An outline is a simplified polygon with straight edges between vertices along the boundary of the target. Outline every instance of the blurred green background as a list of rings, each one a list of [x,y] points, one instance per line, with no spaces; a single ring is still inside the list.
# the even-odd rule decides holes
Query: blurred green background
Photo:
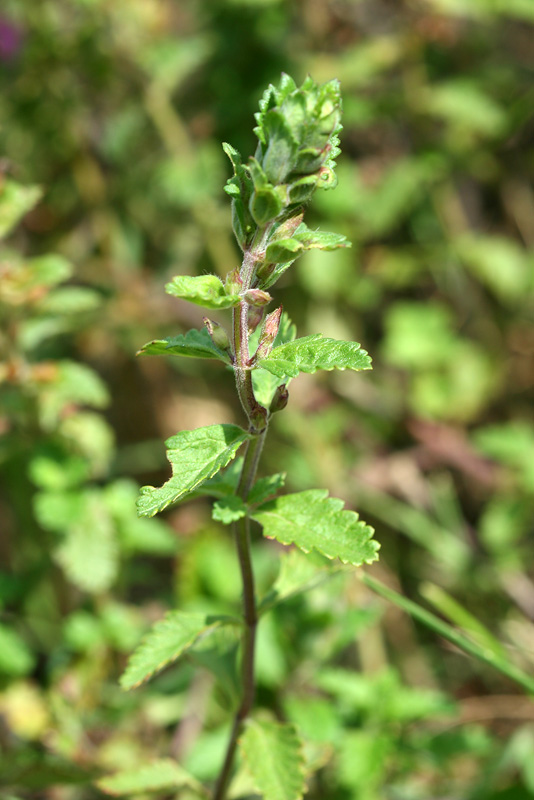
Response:
[[[176,756],[200,779],[213,780],[224,747],[231,690],[216,687],[228,664],[224,653],[202,653],[131,695],[119,691],[116,680],[143,631],[169,607],[231,611],[239,599],[239,580],[227,532],[211,521],[209,507],[200,499],[166,514],[164,521],[135,518],[136,486],[166,480],[163,439],[179,430],[220,422],[243,422],[229,373],[215,364],[134,356],[145,341],[202,326],[202,311],[164,295],[163,286],[174,274],[226,273],[240,262],[223,185],[230,172],[220,143],[227,140],[246,156],[254,152],[253,115],[265,86],[287,71],[300,83],[309,72],[317,80],[341,79],[345,111],[337,190],[318,193],[306,221],[349,236],[353,249],[305,254],[284,277],[276,296],[304,334],[317,333],[360,341],[375,359],[372,374],[303,375],[292,384],[289,408],[276,418],[264,460],[264,474],[287,469],[289,490],[325,486],[376,527],[382,557],[371,573],[468,633],[475,641],[531,674],[534,667],[534,1],[521,0],[3,0],[0,10],[0,234],[6,233],[0,255],[0,741],[3,754],[0,783],[7,799],[87,800],[101,796],[90,778],[164,755]],[[369,592],[357,579],[343,575],[306,597],[292,600],[261,623],[258,701],[295,722],[311,741],[308,757],[320,769],[309,796],[334,800],[517,800],[534,797],[534,704],[512,681],[468,658]],[[266,590],[275,576],[278,551],[258,543],[256,554],[260,588]]]

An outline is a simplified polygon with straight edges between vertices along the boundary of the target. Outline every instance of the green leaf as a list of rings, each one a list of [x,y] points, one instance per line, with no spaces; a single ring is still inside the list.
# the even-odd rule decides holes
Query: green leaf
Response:
[[[258,226],[262,226],[274,219],[279,215],[283,207],[283,202],[279,194],[272,186],[268,185],[263,188],[257,188],[253,193],[249,205],[250,212],[254,220]]]
[[[287,238],[277,240],[268,245],[266,252],[266,261],[272,263],[277,263],[291,261],[295,260],[299,253],[304,250],[303,244],[294,238]]]
[[[230,524],[246,516],[247,512],[247,507],[239,496],[231,496],[219,499],[214,503],[212,515],[213,519],[221,522],[226,525]]]
[[[33,208],[39,200],[42,195],[42,190],[37,186],[24,186],[10,180],[3,179],[0,194],[0,238],[5,237],[16,225],[21,220],[23,216]]]
[[[64,570],[67,577],[72,583],[84,591],[96,593],[108,590],[115,580],[118,569],[118,547],[114,527],[108,511],[98,490],[90,490],[84,496],[83,512],[66,531],[65,539],[55,552],[55,557]]]
[[[202,788],[195,778],[187,772],[177,763],[170,759],[160,759],[148,765],[135,769],[122,771],[112,776],[100,779],[96,783],[97,787],[105,793],[116,796],[127,795],[135,795],[148,792],[164,792],[185,787],[191,788],[202,794]]]
[[[266,800],[300,800],[305,790],[304,777],[304,759],[301,742],[293,725],[264,720],[260,721],[248,720],[239,744],[240,750],[254,781],[255,787]]]
[[[198,330],[193,328],[185,334],[152,341],[146,344],[138,351],[138,355],[146,354],[151,355],[172,355],[186,357],[214,359],[218,359],[230,365],[230,360],[227,354],[215,346],[207,330],[205,329]]]
[[[221,424],[204,427],[190,431],[182,431],[166,441],[167,456],[172,466],[173,473],[172,478],[159,488],[147,486],[141,488],[137,504],[138,513],[142,516],[152,516],[186,496],[198,486],[213,476],[234,458],[240,446],[249,438],[249,434],[235,425]]]
[[[273,538],[285,545],[294,544],[306,553],[315,550],[328,558],[338,558],[343,562],[357,566],[377,560],[379,544],[372,539],[373,529],[360,520],[354,511],[343,510],[343,500],[329,497],[327,490],[318,489],[279,497],[259,507],[251,516],[263,526],[266,538]]]
[[[303,245],[304,250],[317,249],[327,251],[331,251],[340,248],[344,248],[351,247],[351,243],[344,235],[325,231],[311,231],[305,224],[301,224],[292,237]]]
[[[222,309],[236,306],[240,301],[239,295],[228,295],[222,282],[216,275],[191,276],[179,275],[166,285],[165,290],[169,294],[210,309]]]
[[[267,370],[282,380],[287,377],[296,377],[300,372],[313,373],[318,370],[349,369],[357,371],[371,369],[371,360],[367,352],[356,342],[341,341],[325,338],[320,334],[314,334],[282,345],[274,348],[269,355],[258,363],[258,368]]]
[[[174,662],[195,644],[202,637],[206,636],[226,621],[222,618],[218,618],[200,613],[188,613],[176,611],[172,611],[154,625],[129,660],[127,667],[120,680],[123,689],[127,690],[137,687],[168,665]]]

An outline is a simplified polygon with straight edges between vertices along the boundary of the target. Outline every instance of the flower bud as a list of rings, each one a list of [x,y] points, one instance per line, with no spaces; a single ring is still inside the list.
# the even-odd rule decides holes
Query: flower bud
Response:
[[[254,306],[264,306],[271,302],[272,298],[268,293],[262,290],[258,289],[248,289],[244,295],[244,299],[249,305]]]
[[[218,323],[205,317],[203,321],[207,329],[213,343],[216,347],[224,352],[231,353],[231,347],[228,335],[225,329]]]
[[[227,294],[232,295],[239,295],[242,289],[243,282],[241,277],[239,268],[237,268],[232,271],[228,273],[225,282],[225,289]]]
[[[270,405],[269,413],[275,413],[284,409],[287,405],[289,397],[289,393],[286,384],[282,384],[277,387],[274,395]]]

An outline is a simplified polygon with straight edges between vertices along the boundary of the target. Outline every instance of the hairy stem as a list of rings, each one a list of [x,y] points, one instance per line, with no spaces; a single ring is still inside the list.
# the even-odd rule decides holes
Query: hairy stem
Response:
[[[243,628],[241,672],[241,702],[236,712],[223,765],[214,790],[213,800],[224,800],[232,772],[237,744],[243,725],[253,706],[255,690],[254,663],[257,619],[257,614],[250,542],[250,521],[247,516],[233,524],[233,531],[242,579]],[[238,395],[249,422],[249,429],[253,436],[247,443],[243,466],[236,494],[245,501],[254,482],[268,426],[268,412],[256,400],[253,389],[250,365],[248,320],[249,305],[244,300],[233,311],[233,342],[235,358],[234,370]],[[250,288],[254,275],[256,263],[253,252],[245,253],[241,273],[244,290]]]

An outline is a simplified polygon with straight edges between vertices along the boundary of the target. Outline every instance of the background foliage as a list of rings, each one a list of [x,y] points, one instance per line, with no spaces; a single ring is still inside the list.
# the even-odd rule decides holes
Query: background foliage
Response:
[[[338,188],[313,200],[317,221],[354,241],[352,250],[305,254],[283,280],[279,296],[301,332],[359,341],[375,356],[372,374],[303,375],[291,385],[290,407],[276,421],[265,458],[269,472],[287,471],[290,492],[322,484],[377,527],[382,559],[371,573],[452,623],[488,651],[531,673],[533,668],[534,342],[533,4],[528,0],[282,1],[272,0],[76,0],[4,1],[0,13],[0,140],[4,175],[0,189],[1,274],[0,293],[0,709],[1,779],[6,797],[86,800],[102,794],[89,780],[158,757],[176,757],[201,781],[216,776],[227,733],[224,723],[232,697],[232,674],[221,687],[214,680],[230,670],[213,645],[136,692],[124,693],[116,683],[128,653],[151,623],[176,606],[195,612],[229,614],[235,609],[239,583],[231,544],[202,499],[167,514],[165,523],[135,517],[137,484],[165,481],[167,469],[161,440],[181,430],[215,422],[242,423],[225,367],[133,356],[144,342],[201,325],[201,312],[163,294],[162,285],[176,274],[226,273],[238,261],[223,184],[230,172],[220,141],[253,152],[252,115],[265,85],[285,70],[300,83],[308,72],[317,80],[341,79],[345,111]],[[312,743],[305,759],[321,767],[309,797],[411,800],[451,797],[518,800],[534,796],[534,705],[511,680],[467,657],[376,595],[349,573],[275,608],[262,622],[258,663],[259,701],[293,723]],[[266,543],[255,550],[261,589],[274,580],[279,553]],[[181,785],[171,766],[165,792]],[[298,569],[287,557],[286,577]]]

